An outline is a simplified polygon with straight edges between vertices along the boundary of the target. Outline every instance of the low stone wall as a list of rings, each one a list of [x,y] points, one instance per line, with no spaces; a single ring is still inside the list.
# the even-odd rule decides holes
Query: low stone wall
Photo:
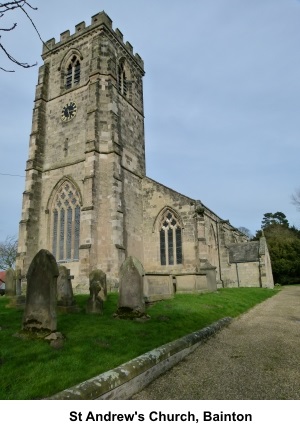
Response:
[[[174,295],[174,287],[172,283],[173,281],[172,275],[168,274],[150,273],[146,273],[144,279],[144,294],[146,302],[154,302],[160,300],[171,299]]]
[[[226,317],[201,330],[194,332],[179,339],[164,345],[140,356],[118,367],[61,392],[48,398],[50,400],[120,400],[130,399],[133,395],[141,390],[156,378],[180,361],[218,331],[229,324],[233,318]]]

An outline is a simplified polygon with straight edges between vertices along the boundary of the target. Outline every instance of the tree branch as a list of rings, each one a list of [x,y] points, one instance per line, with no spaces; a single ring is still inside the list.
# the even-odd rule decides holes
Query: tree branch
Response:
[[[38,30],[31,17],[28,13],[25,8],[29,8],[32,10],[37,10],[37,7],[32,6],[30,3],[24,0],[18,0],[2,3],[0,3],[0,18],[2,18],[5,13],[13,11],[19,8],[24,13],[34,29],[42,43],[45,45]],[[0,50],[2,50],[8,59],[15,64],[23,68],[29,68],[37,65],[37,63],[33,64],[29,64],[25,62],[21,62],[14,57],[4,48],[3,44],[0,44]],[[17,23],[14,23],[11,27],[5,28],[0,28],[0,31],[8,32],[13,30],[17,27]],[[0,70],[7,72],[14,72],[14,70],[9,70],[4,68],[0,66]]]
[[[24,68],[29,68],[34,66],[38,63],[32,64],[34,65],[30,65],[27,63],[23,63],[17,60],[11,55],[8,52],[3,46],[0,42],[0,48],[6,55],[9,59],[9,60],[18,65]],[[15,72],[12,70],[5,70],[9,72]],[[3,67],[2,70],[4,70]]]
[[[293,195],[292,193],[291,199],[291,203],[295,206],[298,211],[300,211],[300,187]]]
[[[16,236],[7,236],[4,242],[0,242],[0,269],[3,270],[14,267],[17,253],[17,248],[18,242],[16,238]]]

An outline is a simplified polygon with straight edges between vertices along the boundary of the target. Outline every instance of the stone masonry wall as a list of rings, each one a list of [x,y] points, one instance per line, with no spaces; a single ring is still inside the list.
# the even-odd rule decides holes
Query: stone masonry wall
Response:
[[[119,268],[126,257],[135,256],[143,263],[145,271],[151,273],[148,284],[150,289],[159,272],[164,278],[154,282],[163,282],[168,294],[176,287],[176,274],[183,276],[177,283],[184,291],[189,288],[190,276],[193,281],[192,291],[212,289],[216,286],[215,275],[218,287],[256,284],[270,287],[273,281],[269,256],[266,245],[261,242],[259,262],[230,264],[228,248],[232,244],[245,242],[249,240],[227,221],[220,218],[200,202],[185,196],[145,176],[145,159],[143,89],[144,66],[141,57],[133,52],[133,46],[128,42],[124,43],[122,32],[112,29],[112,20],[102,12],[93,16],[89,27],[83,22],[76,25],[74,35],[68,30],[61,33],[59,41],[49,40],[43,48],[44,65],[39,69],[38,82],[36,88],[28,160],[26,166],[26,179],[20,226],[18,255],[16,267],[21,270],[24,277],[34,255],[42,248],[52,251],[52,201],[55,192],[64,179],[68,179],[78,191],[81,209],[79,261],[64,262],[75,278],[73,283],[77,292],[88,291],[88,273],[94,269],[102,269],[107,275],[108,287],[115,288],[118,284]],[[160,260],[159,224],[163,211],[168,208],[174,212],[182,229],[182,264],[162,266]],[[65,86],[66,68],[74,54],[80,61],[80,82],[68,90]],[[63,122],[61,116],[63,107],[70,102],[76,103],[77,109],[76,115],[71,121]],[[126,76],[126,91],[121,90],[118,79],[119,64],[123,65]]]
[[[174,272],[179,271],[195,271],[198,264],[198,259],[196,245],[196,222],[194,217],[195,201],[172,190],[148,178],[143,178],[144,208],[143,230],[144,234],[144,262],[145,270],[150,272],[155,271],[163,272],[168,271]],[[160,248],[158,219],[157,218],[161,212],[166,207],[173,209],[179,216],[182,225],[183,261],[183,265],[165,266],[161,266],[160,261]]]
[[[20,231],[18,267],[25,273],[35,253],[41,248],[51,249],[51,198],[56,185],[64,178],[69,178],[79,190],[81,198],[81,217],[79,262],[66,262],[75,277],[74,284],[81,284],[87,288],[88,272],[95,268],[100,268],[108,274],[108,281],[117,282],[119,267],[125,257],[125,245],[129,243],[129,249],[134,249],[133,241],[138,237],[141,241],[141,231],[134,224],[141,226],[141,198],[135,204],[135,211],[131,210],[135,197],[140,193],[140,178],[145,172],[145,164],[142,85],[143,62],[139,54],[134,55],[132,44],[124,43],[122,32],[112,29],[112,22],[105,12],[94,15],[88,28],[83,21],[76,25],[74,35],[68,30],[62,33],[58,43],[53,38],[43,46],[44,66],[40,67],[39,80],[37,86],[25,190]],[[75,54],[80,60],[80,82],[69,89],[65,89],[65,76],[67,63]],[[117,67],[120,60],[125,61],[128,84],[128,93],[123,95],[119,93]],[[71,121],[61,122],[62,107],[71,102],[76,103],[77,109],[76,115]],[[133,212],[140,217],[139,222],[131,216]],[[125,227],[124,215],[125,211],[128,215]],[[123,166],[127,173],[123,173]],[[142,249],[140,245],[139,257]]]

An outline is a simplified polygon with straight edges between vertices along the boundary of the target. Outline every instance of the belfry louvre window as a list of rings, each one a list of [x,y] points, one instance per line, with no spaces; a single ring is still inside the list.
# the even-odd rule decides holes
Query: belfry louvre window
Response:
[[[126,74],[124,68],[124,61],[121,61],[118,67],[118,86],[119,92],[125,96],[127,95],[128,90],[127,85]]]
[[[161,265],[167,265],[182,264],[182,229],[178,221],[175,216],[171,211],[167,211],[161,223],[160,233],[160,257]]]
[[[68,89],[72,88],[72,87],[80,82],[80,62],[76,56],[73,56],[70,62],[67,67],[65,82],[65,88]]]
[[[54,198],[52,209],[52,252],[57,261],[75,261],[79,259],[79,246],[80,224],[80,211],[79,194],[71,182],[65,181],[60,187]]]

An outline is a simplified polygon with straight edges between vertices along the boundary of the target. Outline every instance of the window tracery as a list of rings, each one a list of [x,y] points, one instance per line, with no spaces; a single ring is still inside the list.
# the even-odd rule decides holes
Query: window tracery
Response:
[[[167,265],[182,264],[182,229],[178,220],[175,215],[169,209],[163,217],[161,222],[159,235],[160,237],[160,257],[161,265]]]
[[[52,252],[55,258],[59,261],[71,261],[78,260],[79,256],[79,245],[80,223],[80,197],[78,191],[71,182],[66,180],[62,184],[59,188],[54,197],[52,207],[52,225],[51,229],[52,235]]]
[[[69,62],[66,70],[65,83],[65,88],[68,89],[72,88],[75,85],[79,84],[80,80],[81,65],[79,60],[76,55],[74,55]]]
[[[125,69],[125,62],[121,60],[118,66],[118,88],[120,93],[126,97],[128,92],[128,84]]]

